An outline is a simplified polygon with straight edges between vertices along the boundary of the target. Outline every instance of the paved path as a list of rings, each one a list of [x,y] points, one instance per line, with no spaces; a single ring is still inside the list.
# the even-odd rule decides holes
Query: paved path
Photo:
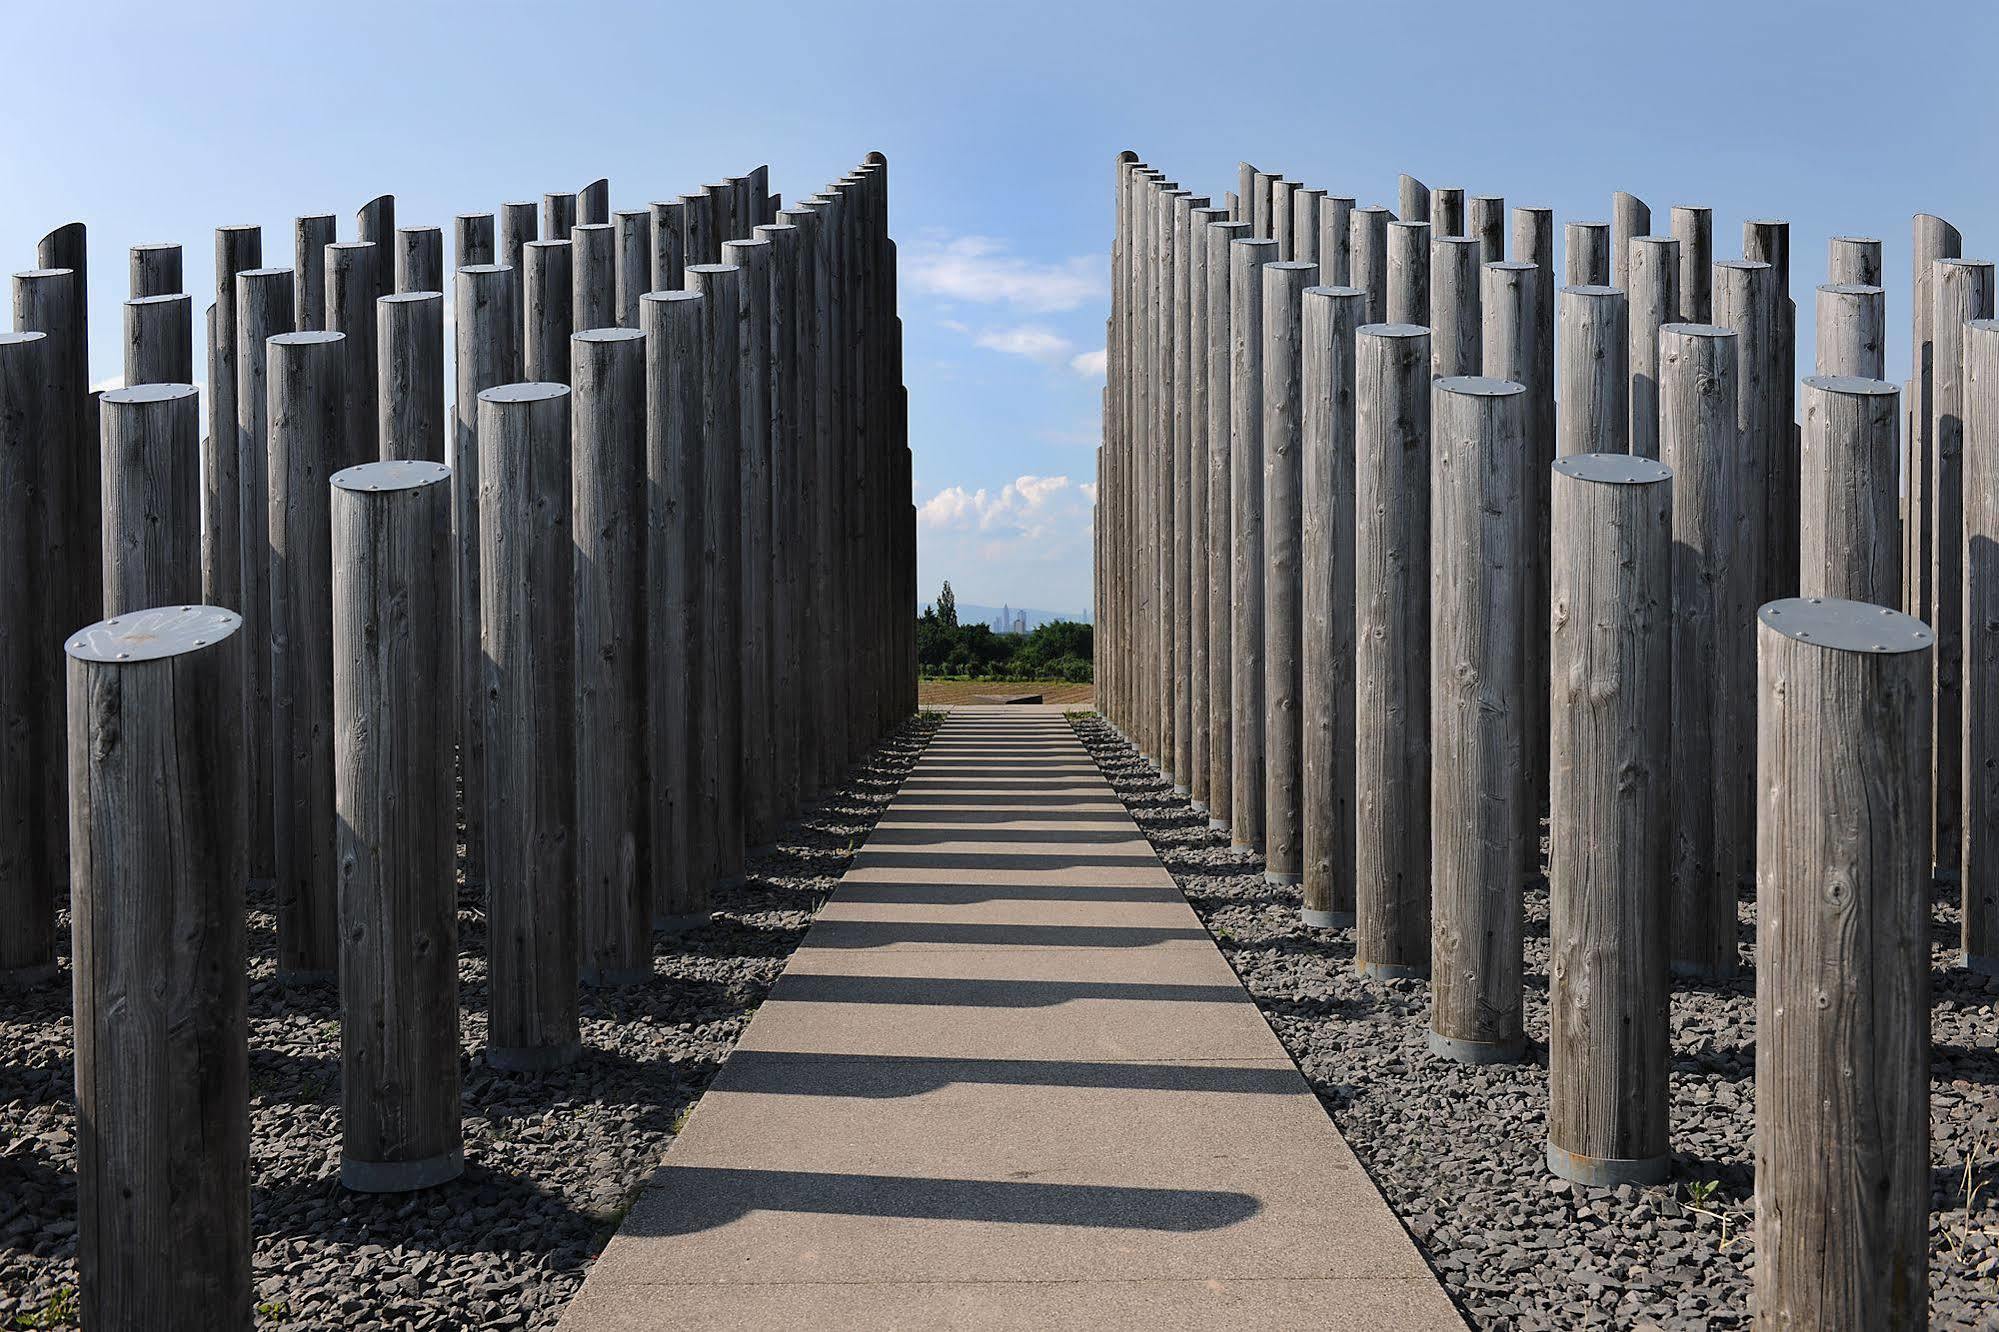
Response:
[[[954,711],[930,745],[566,1314],[562,1332],[636,1332],[640,1329],[836,1328],[1462,1329],[1454,1308],[1059,712],[998,709]]]

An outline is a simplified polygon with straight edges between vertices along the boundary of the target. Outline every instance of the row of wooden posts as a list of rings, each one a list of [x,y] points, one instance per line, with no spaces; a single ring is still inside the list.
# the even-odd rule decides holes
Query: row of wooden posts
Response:
[[[1999,971],[1999,382],[1992,264],[1960,259],[1958,233],[1930,216],[1914,224],[1916,366],[1906,392],[1884,381],[1881,241],[1834,237],[1817,308],[1817,370],[1794,396],[1789,225],[1747,222],[1741,260],[1713,258],[1710,210],[1674,207],[1670,236],[1652,236],[1647,205],[1619,193],[1609,222],[1569,222],[1558,290],[1553,211],[1505,204],[1402,178],[1394,214],[1248,167],[1221,208],[1125,153],[1116,166],[1117,228],[1097,520],[1100,696],[1105,714],[1238,845],[1262,853],[1270,882],[1300,885],[1308,926],[1353,925],[1357,967],[1375,977],[1428,976],[1433,1051],[1469,1063],[1523,1058],[1523,882],[1541,873],[1540,817],[1548,815],[1550,919],[1549,1169],[1588,1184],[1662,1181],[1670,1170],[1670,977],[1723,978],[1738,971],[1738,890],[1757,888],[1758,1319],[1763,1326],[1923,1327],[1926,1307],[1929,909],[1932,874],[1962,873],[1964,966]]]
[[[356,241],[338,241],[331,216],[298,219],[296,269],[263,267],[258,227],[218,230],[216,303],[208,312],[208,433],[198,430],[191,313],[175,245],[134,249],[123,388],[89,392],[83,227],[51,233],[33,270],[14,277],[16,331],[0,339],[0,950],[9,980],[31,981],[53,968],[60,889],[71,892],[79,1115],[79,1256],[86,1323],[94,1327],[246,1325],[249,1290],[245,885],[274,882],[281,979],[338,978],[342,1019],[342,1182],[367,1192],[426,1188],[462,1172],[455,826],[465,826],[467,882],[487,888],[488,1063],[511,1071],[556,1069],[580,1055],[578,987],[650,979],[654,930],[705,922],[710,895],[915,706],[913,514],[885,159],[877,155],[823,192],[783,209],[760,170],[676,200],[611,214],[607,184],[455,220],[455,381],[447,387],[441,231],[395,227],[388,196],[360,210]]]

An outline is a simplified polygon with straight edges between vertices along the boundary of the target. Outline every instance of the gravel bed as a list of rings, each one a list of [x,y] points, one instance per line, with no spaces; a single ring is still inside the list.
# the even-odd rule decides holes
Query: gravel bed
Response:
[[[1419,980],[1371,981],[1354,974],[1352,930],[1311,930],[1298,923],[1299,891],[1263,883],[1261,859],[1233,849],[1097,716],[1080,713],[1075,728],[1358,1155],[1474,1327],[1502,1330],[1619,1327],[1676,1332],[1749,1326],[1753,1256],[1754,985],[1746,944],[1754,935],[1754,902],[1740,904],[1745,973],[1731,983],[1677,986],[1671,1003],[1674,1175],[1660,1188],[1585,1188],[1557,1180],[1545,1171],[1548,901],[1544,885],[1526,892],[1526,1028],[1533,1050],[1523,1065],[1468,1067],[1434,1056],[1426,1049],[1427,984]],[[1957,932],[1955,892],[1939,891],[1934,909],[1930,1321],[1937,1328],[1999,1329],[1999,983],[1950,968]]]
[[[280,987],[275,979],[272,895],[253,895],[249,909],[252,1220],[257,1325],[299,1329],[551,1328],[738,1037],[937,724],[934,717],[912,721],[873,751],[842,788],[749,865],[745,884],[717,894],[707,926],[655,939],[654,979],[626,989],[582,991],[583,1058],[569,1069],[546,1075],[497,1073],[483,1064],[486,1016],[483,893],[462,890],[459,899],[462,1062],[467,1169],[461,1180],[410,1195],[359,1195],[339,1187],[339,1013],[335,986]],[[75,1138],[70,977],[66,955],[57,978],[30,989],[0,990],[0,1328],[75,1326]]]

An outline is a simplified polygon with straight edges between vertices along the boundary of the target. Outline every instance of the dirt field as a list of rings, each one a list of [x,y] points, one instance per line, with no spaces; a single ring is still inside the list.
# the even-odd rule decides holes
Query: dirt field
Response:
[[[940,704],[966,704],[980,702],[979,695],[1040,694],[1046,704],[1068,704],[1081,708],[1094,707],[1094,686],[1087,683],[1079,684],[1057,681],[1025,682],[1017,681],[925,680],[919,681],[919,704],[925,706]]]

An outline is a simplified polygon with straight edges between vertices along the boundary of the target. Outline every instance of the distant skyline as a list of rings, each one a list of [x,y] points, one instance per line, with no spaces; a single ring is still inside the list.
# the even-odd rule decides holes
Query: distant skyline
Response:
[[[266,263],[290,265],[292,217],[331,210],[350,237],[354,209],[377,193],[396,193],[399,222],[430,224],[609,176],[615,207],[636,206],[766,162],[787,200],[814,190],[877,148],[890,158],[891,226],[898,241],[923,596],[948,578],[965,601],[1087,610],[1115,154],[1126,148],[1218,201],[1239,159],[1371,202],[1392,203],[1396,172],[1556,209],[1558,221],[1607,218],[1611,192],[1628,189],[1651,204],[1657,230],[1674,202],[1712,206],[1717,258],[1737,255],[1742,218],[1790,219],[1801,370],[1809,370],[1812,298],[1830,234],[1873,234],[1885,240],[1890,377],[1908,374],[1909,215],[1934,211],[1960,227],[1968,257],[1999,256],[1999,188],[1987,161],[1999,127],[1986,76],[1999,20],[1992,5],[1690,2],[1665,15],[1562,0],[1496,24],[1491,6],[1440,0],[1422,6],[1277,3],[1235,18],[1211,4],[764,4],[728,24],[634,3],[454,6],[353,2],[336,11],[231,3],[166,8],[120,0],[39,10],[8,72],[17,130],[0,142],[0,250],[11,272],[31,265],[38,236],[75,217],[91,225],[93,378],[116,375],[127,247],[169,239],[185,245],[187,289],[206,303],[215,226],[248,221],[265,227]]]

